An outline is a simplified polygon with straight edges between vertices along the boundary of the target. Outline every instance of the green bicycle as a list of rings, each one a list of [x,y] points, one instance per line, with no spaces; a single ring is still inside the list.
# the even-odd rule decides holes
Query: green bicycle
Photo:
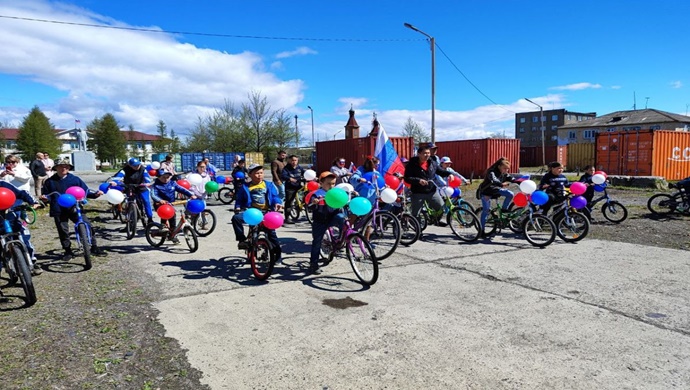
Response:
[[[476,241],[479,237],[481,232],[480,221],[476,214],[468,208],[461,205],[456,205],[451,198],[443,189],[438,189],[439,193],[444,201],[443,207],[437,210],[432,209],[426,201],[419,214],[418,218],[422,232],[430,224],[437,224],[443,221],[445,216],[445,223],[449,226],[456,237],[463,241],[470,242]]]
[[[492,236],[507,228],[517,234],[522,234],[529,243],[538,247],[545,247],[554,242],[556,235],[556,226],[552,220],[543,215],[535,213],[531,204],[520,208],[515,208],[514,204],[511,204],[508,210],[503,210],[497,198],[495,198],[495,205],[490,211],[484,227],[485,235]],[[479,206],[476,210],[478,214],[483,211],[483,207]]]

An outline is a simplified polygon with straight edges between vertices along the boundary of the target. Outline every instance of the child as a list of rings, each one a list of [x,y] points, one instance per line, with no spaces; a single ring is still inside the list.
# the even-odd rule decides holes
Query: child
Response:
[[[590,165],[586,165],[584,168],[584,174],[580,177],[578,181],[586,184],[587,186],[586,192],[582,195],[587,201],[587,207],[590,207],[591,202],[594,196],[594,184],[592,180],[595,170],[594,166]]]
[[[329,227],[336,226],[341,230],[345,220],[345,215],[342,209],[335,209],[325,204],[324,197],[326,192],[335,186],[338,177],[335,173],[326,171],[321,173],[319,177],[319,181],[321,185],[321,189],[315,192],[310,201],[314,206],[313,210],[312,227],[312,242],[310,262],[310,272],[317,275],[322,272],[318,264],[323,237]]]
[[[171,180],[173,176],[173,172],[168,171],[164,169],[160,169],[158,173],[159,177],[154,182],[152,186],[152,198],[156,209],[162,205],[175,201],[175,192],[181,193],[193,199],[196,199],[196,195],[175,182]],[[168,220],[170,231],[174,231],[176,226],[176,215],[172,215],[174,216]],[[180,242],[177,237],[173,237],[172,242],[176,244]],[[166,220],[161,219],[161,223],[165,223]]]
[[[238,242],[238,249],[244,250],[250,247],[243,229],[244,219],[241,211],[251,207],[259,209],[263,212],[274,211],[280,212],[283,205],[276,186],[271,182],[264,181],[264,171],[263,166],[256,164],[251,164],[248,169],[250,182],[246,183],[240,188],[236,188],[236,195],[235,214],[232,218],[232,223],[236,239]],[[278,239],[275,230],[263,228],[267,235],[268,240],[273,244],[278,264],[282,262],[282,253]]]
[[[552,162],[548,164],[549,172],[544,175],[539,184],[539,188],[547,193],[549,199],[542,207],[543,215],[547,215],[551,206],[565,199],[565,188],[569,186],[567,178],[562,173],[564,169],[563,165],[559,162]]]
[[[440,168],[448,172],[452,175],[458,178],[462,181],[463,184],[467,184],[470,182],[466,178],[459,173],[452,169],[451,166],[452,162],[450,158],[446,156],[445,156],[441,158],[440,163]],[[448,185],[446,184],[444,180],[444,185]],[[439,177],[442,180],[441,178]]]
[[[513,192],[506,188],[511,182],[515,182],[514,178],[508,174],[511,165],[509,161],[503,157],[498,160],[488,168],[485,177],[478,190],[482,204],[482,211],[480,221],[482,232],[482,237],[487,238],[483,230],[491,208],[491,198],[505,197],[502,207],[505,210],[507,210],[514,196]]]
[[[212,180],[212,174],[208,171],[208,167],[206,162],[207,158],[203,160],[198,162],[196,167],[197,171],[196,174],[198,174],[202,179],[200,183],[196,185],[192,185],[190,189],[198,198],[205,199],[207,195],[205,187],[207,183]]]

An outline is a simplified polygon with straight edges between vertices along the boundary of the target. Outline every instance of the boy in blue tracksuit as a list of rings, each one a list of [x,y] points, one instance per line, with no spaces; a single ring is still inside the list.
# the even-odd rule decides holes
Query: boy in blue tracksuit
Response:
[[[238,242],[238,249],[249,249],[249,243],[245,234],[243,226],[244,222],[242,211],[248,208],[256,208],[265,213],[269,211],[281,211],[283,204],[276,187],[272,182],[264,181],[264,171],[263,166],[256,164],[251,164],[248,169],[249,178],[252,180],[246,183],[240,188],[236,189],[235,215],[232,218],[232,223],[236,239]],[[278,263],[282,261],[282,253],[275,229],[269,229],[263,228],[267,235],[268,240],[273,244]]]
[[[137,188],[137,195],[140,199],[142,201],[147,218],[147,223],[151,223],[153,214],[152,210],[150,192],[147,187],[152,181],[150,176],[145,167],[137,158],[130,158],[125,166],[114,176],[109,184],[114,187],[117,186],[119,181],[121,181],[126,185],[145,185]]]
[[[176,201],[175,200],[175,193],[179,192],[192,199],[196,199],[196,196],[190,191],[173,181],[172,182],[173,173],[164,169],[160,169],[158,173],[159,177],[154,182],[152,186],[151,196],[156,209],[161,205]],[[174,231],[176,224],[176,215],[173,215],[173,217],[169,219],[169,226],[171,231]],[[179,241],[176,236],[172,239],[173,243],[178,243]],[[161,220],[162,224],[167,220]]]

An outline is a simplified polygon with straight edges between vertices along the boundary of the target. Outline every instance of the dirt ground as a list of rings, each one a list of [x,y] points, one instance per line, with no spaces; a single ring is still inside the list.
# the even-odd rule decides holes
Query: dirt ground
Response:
[[[0,376],[4,389],[201,389],[200,373],[188,364],[184,351],[175,340],[165,337],[163,328],[156,320],[157,314],[151,304],[159,295],[157,287],[149,284],[145,275],[136,274],[122,267],[117,251],[109,251],[109,256],[95,258],[93,269],[85,273],[77,258],[68,263],[62,262],[52,220],[41,209],[37,224],[32,227],[33,241],[39,251],[39,262],[46,271],[34,279],[40,301],[32,307],[24,309],[21,288],[6,288],[6,274],[0,281],[0,286],[5,296],[0,299]],[[690,249],[690,218],[678,216],[655,218],[646,210],[646,201],[655,192],[646,190],[611,188],[610,195],[628,207],[629,219],[618,225],[607,222],[598,210],[594,214],[595,221],[588,238],[616,241],[686,250]],[[104,209],[105,202],[91,202],[86,208],[96,226],[113,223]],[[108,250],[110,237],[99,237],[101,246]]]

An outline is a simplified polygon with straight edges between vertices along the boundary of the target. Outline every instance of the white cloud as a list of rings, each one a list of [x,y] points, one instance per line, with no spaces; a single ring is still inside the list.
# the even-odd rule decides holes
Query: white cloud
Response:
[[[610,87],[610,88],[614,90],[617,90],[622,88],[622,86],[615,85]]]
[[[678,89],[682,87],[683,85],[681,81],[674,81],[670,83],[671,88],[676,89]]]
[[[275,57],[279,59],[282,59],[296,56],[309,55],[313,55],[318,54],[318,52],[314,50],[307,47],[299,47],[295,50],[291,51],[286,51],[278,53]]]
[[[577,83],[561,86],[551,87],[548,89],[553,90],[566,90],[573,91],[587,89],[598,89],[602,87],[600,84],[594,84],[587,82],[580,82],[582,83]]]

